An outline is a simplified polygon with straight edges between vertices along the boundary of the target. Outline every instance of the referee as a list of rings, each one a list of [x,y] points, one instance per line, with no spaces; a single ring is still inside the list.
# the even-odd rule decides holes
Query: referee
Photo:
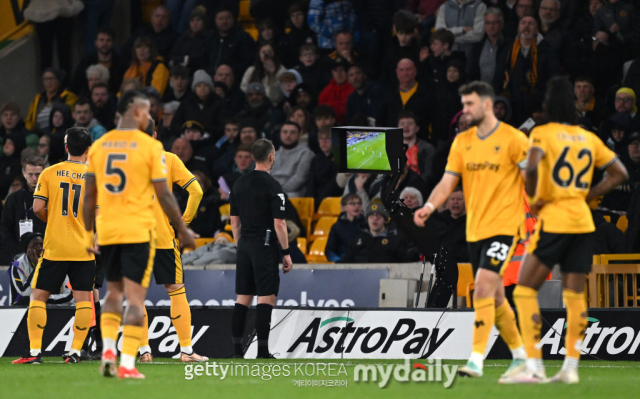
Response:
[[[261,139],[254,142],[251,148],[252,156],[256,164],[255,170],[247,173],[238,179],[233,186],[230,197],[231,207],[231,224],[237,248],[236,285],[237,298],[232,318],[232,335],[235,357],[243,358],[242,339],[244,333],[247,313],[254,296],[258,295],[255,325],[258,341],[258,359],[275,358],[269,353],[268,342],[272,310],[279,290],[279,241],[283,255],[283,272],[288,273],[292,268],[292,263],[285,220],[285,196],[281,186],[269,173],[275,161],[275,150],[270,140]]]

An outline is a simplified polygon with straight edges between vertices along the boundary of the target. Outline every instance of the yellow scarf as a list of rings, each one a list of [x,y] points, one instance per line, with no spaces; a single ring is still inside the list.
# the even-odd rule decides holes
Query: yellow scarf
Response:
[[[537,49],[537,42],[533,41],[530,48],[531,62],[531,67],[529,72],[527,72],[527,79],[530,85],[532,92],[535,88],[537,83],[538,78],[537,65],[538,58]],[[506,89],[510,79],[510,75],[512,74],[515,67],[516,62],[521,49],[520,38],[517,38],[514,42],[511,52],[510,63],[510,67],[506,74],[507,74],[504,87]]]

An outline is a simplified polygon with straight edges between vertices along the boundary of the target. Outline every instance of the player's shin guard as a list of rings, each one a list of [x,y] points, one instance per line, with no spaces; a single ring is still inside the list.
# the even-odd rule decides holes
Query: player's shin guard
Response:
[[[515,314],[507,301],[504,301],[503,304],[495,309],[495,324],[499,331],[501,336],[512,352],[514,358],[525,358],[526,356],[523,349],[523,341],[519,331],[518,331]]]
[[[117,353],[116,348],[116,344],[118,333],[122,320],[122,316],[120,313],[108,312],[102,312],[100,322],[101,326],[103,341],[103,351],[111,350],[115,354]]]
[[[520,328],[528,359],[542,359],[542,354],[541,350],[537,345],[541,338],[541,333],[542,321],[537,296],[537,291],[529,287],[517,285],[513,293],[514,302],[515,302],[519,317]]]
[[[181,350],[186,353],[192,353],[191,344],[191,313],[184,286],[169,293],[171,302],[170,313],[171,319],[179,340]]]
[[[585,330],[587,326],[587,308],[584,293],[578,293],[569,289],[563,289],[563,298],[567,311],[567,326],[565,340],[566,355],[563,369],[576,368],[580,357],[580,350],[585,334]]]
[[[476,365],[482,368],[482,361],[490,335],[490,334],[495,322],[495,298],[479,298],[474,301],[475,319],[474,326],[472,356]]]
[[[269,304],[258,304],[257,306],[256,319],[255,323],[258,342],[258,357],[268,357],[269,355],[268,343],[270,330],[270,324],[273,306]]]
[[[31,300],[29,305],[27,323],[31,355],[35,356],[41,353],[43,332],[47,322],[46,302]]]
[[[234,351],[234,356],[243,356],[242,339],[244,335],[245,328],[246,322],[246,318],[248,311],[248,307],[236,302],[232,316],[232,336]]]
[[[87,336],[93,316],[93,309],[90,301],[76,302],[76,308],[74,326],[74,336],[70,353],[75,353],[79,356],[84,342]]]
[[[149,346],[149,320],[147,311],[146,306],[143,306],[144,312],[144,316],[142,322],[142,327],[141,325],[142,331],[141,336],[139,341],[140,353],[151,352],[147,349]]]
[[[120,365],[127,369],[131,369],[135,367],[135,361],[143,331],[143,327],[132,325],[123,325],[123,334],[121,360]]]

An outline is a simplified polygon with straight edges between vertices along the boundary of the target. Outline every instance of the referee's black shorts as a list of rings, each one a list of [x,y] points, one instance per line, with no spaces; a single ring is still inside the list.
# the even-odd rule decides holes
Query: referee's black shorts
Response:
[[[236,295],[254,295],[261,296],[278,295],[279,289],[279,262],[278,258],[279,252],[277,243],[272,243],[266,246],[264,239],[256,238],[247,238],[243,237],[238,241],[236,268]]]

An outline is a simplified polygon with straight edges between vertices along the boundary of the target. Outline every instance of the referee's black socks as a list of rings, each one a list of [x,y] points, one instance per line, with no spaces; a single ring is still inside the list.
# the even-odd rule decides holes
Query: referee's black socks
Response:
[[[238,303],[236,303],[234,307],[234,311],[232,315],[232,340],[234,348],[234,355],[236,356],[243,357],[242,339],[244,335],[248,307]]]
[[[266,358],[270,356],[268,347],[268,343],[270,330],[270,324],[273,306],[269,304],[258,304],[255,324],[258,342],[258,351],[257,358]]]

